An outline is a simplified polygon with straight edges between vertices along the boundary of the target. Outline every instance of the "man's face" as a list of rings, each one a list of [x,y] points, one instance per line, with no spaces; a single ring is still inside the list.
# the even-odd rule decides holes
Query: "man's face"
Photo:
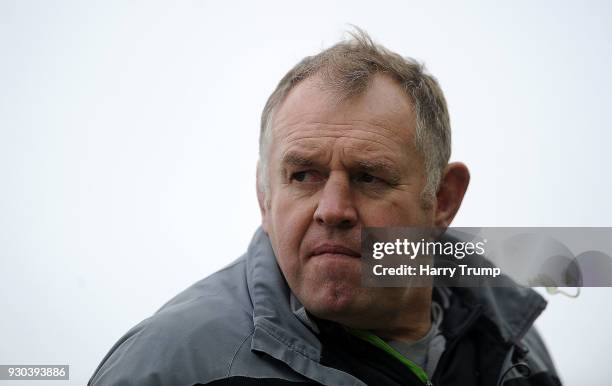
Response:
[[[263,213],[263,225],[270,238],[280,267],[292,291],[310,312],[319,317],[339,321],[356,320],[397,308],[397,302],[408,296],[407,289],[365,288],[360,286],[360,236],[362,227],[419,226],[433,226],[433,210],[424,205],[421,196],[426,181],[423,159],[414,146],[415,116],[411,101],[393,79],[377,74],[364,94],[339,103],[337,96],[321,87],[317,77],[309,78],[293,89],[275,114],[268,152],[269,194]]]

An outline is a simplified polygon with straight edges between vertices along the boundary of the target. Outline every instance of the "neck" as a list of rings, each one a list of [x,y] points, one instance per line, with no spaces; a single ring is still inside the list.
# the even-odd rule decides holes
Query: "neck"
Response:
[[[414,341],[419,340],[427,334],[431,328],[431,304],[430,301],[427,305],[423,305],[422,309],[411,312],[409,316],[392,324],[388,328],[376,329],[371,330],[373,333],[385,340]]]
[[[394,299],[390,302],[384,302],[385,306],[368,315],[362,314],[359,320],[352,319],[334,320],[349,327],[368,330],[385,340],[415,341],[421,338],[427,334],[431,327],[431,311],[432,287],[421,287],[419,288],[412,288],[403,296]],[[386,300],[394,297],[390,296]]]
[[[412,288],[409,297],[405,303],[405,307],[402,307],[394,316],[385,327],[372,329],[373,333],[386,340],[415,341],[425,336],[431,327],[431,307],[432,291],[431,287],[423,287],[421,288]]]

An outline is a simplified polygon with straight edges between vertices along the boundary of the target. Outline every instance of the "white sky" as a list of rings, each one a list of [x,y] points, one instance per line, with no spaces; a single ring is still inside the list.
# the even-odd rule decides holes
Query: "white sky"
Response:
[[[267,97],[283,74],[298,60],[338,41],[350,22],[367,30],[376,40],[399,53],[423,60],[445,90],[453,125],[453,159],[468,163],[473,179],[455,226],[611,226],[609,145],[612,141],[610,107],[612,98],[611,9],[608,2],[388,2],[245,2],[1,1],[0,6],[0,360],[0,364],[71,364],[71,385],[83,385],[112,344],[133,325],[148,316],[173,295],[242,254],[259,220],[254,187],[259,115]],[[550,307],[538,323],[567,384],[601,385],[608,375],[612,317],[609,304],[610,289],[585,289],[578,300],[550,296]]]

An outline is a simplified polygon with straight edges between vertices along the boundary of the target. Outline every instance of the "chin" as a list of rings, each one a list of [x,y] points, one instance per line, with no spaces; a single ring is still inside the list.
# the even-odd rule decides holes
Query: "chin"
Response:
[[[351,319],[360,313],[357,300],[358,296],[358,289],[351,287],[326,286],[317,290],[317,296],[303,304],[307,310],[318,318],[341,322],[347,319]]]

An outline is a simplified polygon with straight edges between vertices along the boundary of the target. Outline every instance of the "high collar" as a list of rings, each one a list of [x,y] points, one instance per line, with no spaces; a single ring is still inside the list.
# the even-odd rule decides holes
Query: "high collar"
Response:
[[[481,309],[483,316],[489,319],[498,329],[502,338],[509,343],[518,344],[537,318],[545,308],[547,304],[544,298],[533,289],[519,285],[508,276],[503,274],[494,279],[483,279],[478,286],[455,286],[450,290],[444,287],[439,287],[439,293],[452,294],[460,299],[465,306],[472,309],[477,308]],[[493,263],[481,255],[473,254],[463,258],[462,263],[472,267],[494,267]],[[436,264],[440,263],[445,266],[457,266],[457,261],[448,257],[436,256]],[[461,241],[453,237],[444,235],[442,241]]]
[[[509,343],[518,344],[545,308],[547,303],[540,294],[529,288],[519,286],[510,281],[507,286],[485,287],[473,287],[453,288],[454,295],[460,297],[466,305],[474,307],[481,307],[483,315],[496,325],[503,339]]]
[[[363,382],[349,374],[320,364],[322,348],[321,343],[313,331],[304,324],[300,315],[302,307],[299,303],[292,302],[292,295],[278,265],[268,237],[260,227],[256,232],[252,240],[247,253],[247,284],[253,306],[253,316],[254,330],[252,338],[251,349],[255,351],[263,352],[285,363],[295,371],[324,385],[335,385],[366,386]],[[304,312],[303,317],[308,317]]]
[[[294,312],[294,308],[298,312],[300,307],[292,306],[291,293],[278,265],[269,239],[261,227],[256,232],[249,246],[247,260],[247,283],[253,304],[253,319],[255,328],[261,328],[274,335],[288,345],[298,349],[310,359],[318,361],[320,356],[321,344],[313,332],[306,328]]]

